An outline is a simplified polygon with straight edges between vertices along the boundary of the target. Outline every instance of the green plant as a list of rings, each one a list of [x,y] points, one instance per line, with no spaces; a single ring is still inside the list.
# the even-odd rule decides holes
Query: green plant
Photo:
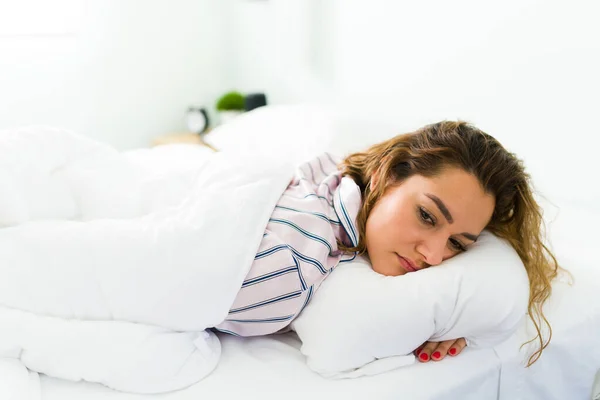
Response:
[[[217,111],[227,111],[238,110],[243,111],[245,106],[244,105],[244,101],[245,97],[241,93],[234,91],[225,94],[218,99],[216,106]]]

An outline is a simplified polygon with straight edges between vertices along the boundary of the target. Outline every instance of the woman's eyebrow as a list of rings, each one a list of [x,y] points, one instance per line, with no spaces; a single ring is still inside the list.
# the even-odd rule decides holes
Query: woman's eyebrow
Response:
[[[449,223],[452,224],[453,222],[453,218],[449,211],[441,199],[436,196],[432,194],[426,193],[425,195],[433,201]],[[464,232],[460,234],[468,239],[473,241],[477,241],[478,236],[470,233]]]
[[[479,236],[468,233],[464,232],[459,235],[461,235],[475,242],[477,241],[478,237]]]
[[[451,224],[453,223],[453,218],[444,203],[436,196],[432,194],[426,193],[425,195],[431,199],[437,206],[448,222]]]

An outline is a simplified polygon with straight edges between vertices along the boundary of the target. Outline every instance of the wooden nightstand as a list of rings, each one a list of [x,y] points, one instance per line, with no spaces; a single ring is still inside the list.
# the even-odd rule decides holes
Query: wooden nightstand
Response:
[[[209,148],[214,151],[218,150],[203,140],[203,136],[193,133],[174,133],[165,135],[154,139],[151,146],[156,146],[170,144],[195,144],[204,146]]]

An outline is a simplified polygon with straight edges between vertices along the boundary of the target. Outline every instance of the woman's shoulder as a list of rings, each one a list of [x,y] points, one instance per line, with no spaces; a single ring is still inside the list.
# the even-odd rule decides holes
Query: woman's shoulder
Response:
[[[296,172],[296,179],[299,180],[304,179],[312,182],[318,185],[319,184],[332,175],[338,175],[340,171],[339,169],[340,159],[335,155],[328,152],[324,152],[298,165]]]

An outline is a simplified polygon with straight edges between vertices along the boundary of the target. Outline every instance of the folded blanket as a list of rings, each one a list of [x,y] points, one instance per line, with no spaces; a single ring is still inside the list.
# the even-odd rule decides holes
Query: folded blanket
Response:
[[[83,379],[103,383],[115,389],[146,393],[174,390],[196,382],[213,369],[220,350],[216,338],[203,331],[224,319],[250,267],[273,207],[294,173],[292,166],[265,160],[230,158],[223,154],[204,155],[204,161],[178,170],[145,168],[112,149],[68,132],[44,127],[0,132],[0,184],[7,195],[0,202],[0,318],[0,357],[21,360],[29,369],[72,380]],[[131,372],[143,365],[141,374]]]

